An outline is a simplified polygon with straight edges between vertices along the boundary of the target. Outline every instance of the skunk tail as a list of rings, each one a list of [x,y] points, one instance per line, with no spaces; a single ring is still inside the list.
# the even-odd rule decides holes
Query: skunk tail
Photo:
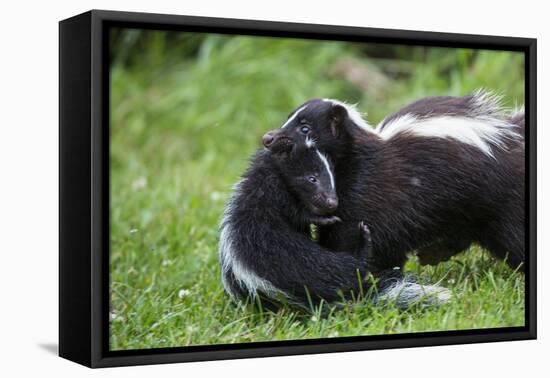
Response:
[[[394,303],[397,308],[404,309],[414,305],[420,305],[424,307],[430,307],[439,306],[448,302],[451,298],[451,294],[450,290],[435,284],[421,284],[417,282],[411,277],[402,275],[400,271],[394,272],[384,275],[378,280],[378,293],[374,300],[377,303]]]

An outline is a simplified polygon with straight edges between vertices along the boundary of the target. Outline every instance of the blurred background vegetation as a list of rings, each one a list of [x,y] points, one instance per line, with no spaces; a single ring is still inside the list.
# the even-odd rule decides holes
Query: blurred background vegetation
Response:
[[[357,104],[373,125],[408,103],[425,96],[444,95],[464,95],[481,87],[503,94],[506,107],[522,106],[524,97],[524,58],[522,53],[498,51],[325,41],[123,29],[111,31],[111,95],[110,99],[111,173],[111,348],[116,349],[140,348],[331,336],[523,325],[523,278],[509,271],[474,247],[469,255],[460,256],[435,268],[419,268],[413,256],[407,267],[431,282],[440,281],[447,286],[461,287],[461,293],[475,292],[469,307],[465,302],[429,313],[400,313],[370,308],[367,303],[356,316],[338,314],[315,327],[291,311],[263,316],[232,305],[223,295],[217,258],[218,223],[232,186],[248,165],[249,156],[259,147],[262,133],[280,126],[292,110],[311,97],[330,97]]]

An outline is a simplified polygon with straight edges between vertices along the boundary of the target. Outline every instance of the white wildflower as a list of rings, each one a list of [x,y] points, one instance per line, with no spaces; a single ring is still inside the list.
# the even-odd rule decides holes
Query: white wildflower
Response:
[[[220,192],[215,191],[210,194],[210,199],[213,201],[217,201],[221,200],[223,196],[222,195]]]
[[[110,321],[120,321],[120,322],[124,321],[124,317],[120,315],[116,314],[116,312],[112,311],[110,314]]]
[[[143,176],[133,181],[132,186],[132,188],[134,191],[142,189],[146,187],[147,185],[147,179]]]
[[[190,294],[190,290],[185,289],[181,289],[180,291],[179,289],[178,296],[181,300],[182,299],[186,297]]]

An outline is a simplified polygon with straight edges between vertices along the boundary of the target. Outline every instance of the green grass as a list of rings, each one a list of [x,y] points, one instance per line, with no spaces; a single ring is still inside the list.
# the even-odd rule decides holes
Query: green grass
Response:
[[[218,222],[233,185],[248,165],[249,156],[259,147],[262,133],[281,125],[289,112],[302,102],[313,97],[332,97],[358,104],[373,124],[410,101],[428,95],[463,95],[481,86],[502,93],[507,106],[523,104],[523,56],[517,53],[404,47],[315,42],[266,38],[201,37],[196,35],[126,32],[115,35],[111,76],[111,314],[110,345],[113,350],[264,341],[515,326],[524,325],[524,278],[476,247],[436,267],[421,267],[412,256],[406,269],[428,282],[437,282],[453,291],[451,303],[435,309],[412,308],[401,312],[390,305],[376,307],[367,301],[349,303],[340,309],[330,308],[327,316],[301,313],[285,308],[275,314],[232,303],[223,293],[217,256]]]

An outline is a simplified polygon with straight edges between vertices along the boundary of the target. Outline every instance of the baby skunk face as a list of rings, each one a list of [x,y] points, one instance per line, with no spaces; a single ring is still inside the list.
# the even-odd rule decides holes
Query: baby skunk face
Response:
[[[343,119],[348,116],[346,109],[332,100],[314,99],[305,103],[296,109],[288,118],[281,128],[273,130],[265,134],[262,139],[264,146],[274,152],[280,151],[292,145],[303,145],[306,141],[309,147],[315,146],[324,150],[331,147],[340,142],[340,138],[343,131]]]
[[[331,164],[326,156],[321,153],[318,149],[301,145],[296,146],[290,146],[285,149],[280,148],[273,154],[283,176],[292,193],[296,195],[298,199],[311,213],[322,216],[334,213],[338,206],[338,199],[336,193],[334,177]]]

